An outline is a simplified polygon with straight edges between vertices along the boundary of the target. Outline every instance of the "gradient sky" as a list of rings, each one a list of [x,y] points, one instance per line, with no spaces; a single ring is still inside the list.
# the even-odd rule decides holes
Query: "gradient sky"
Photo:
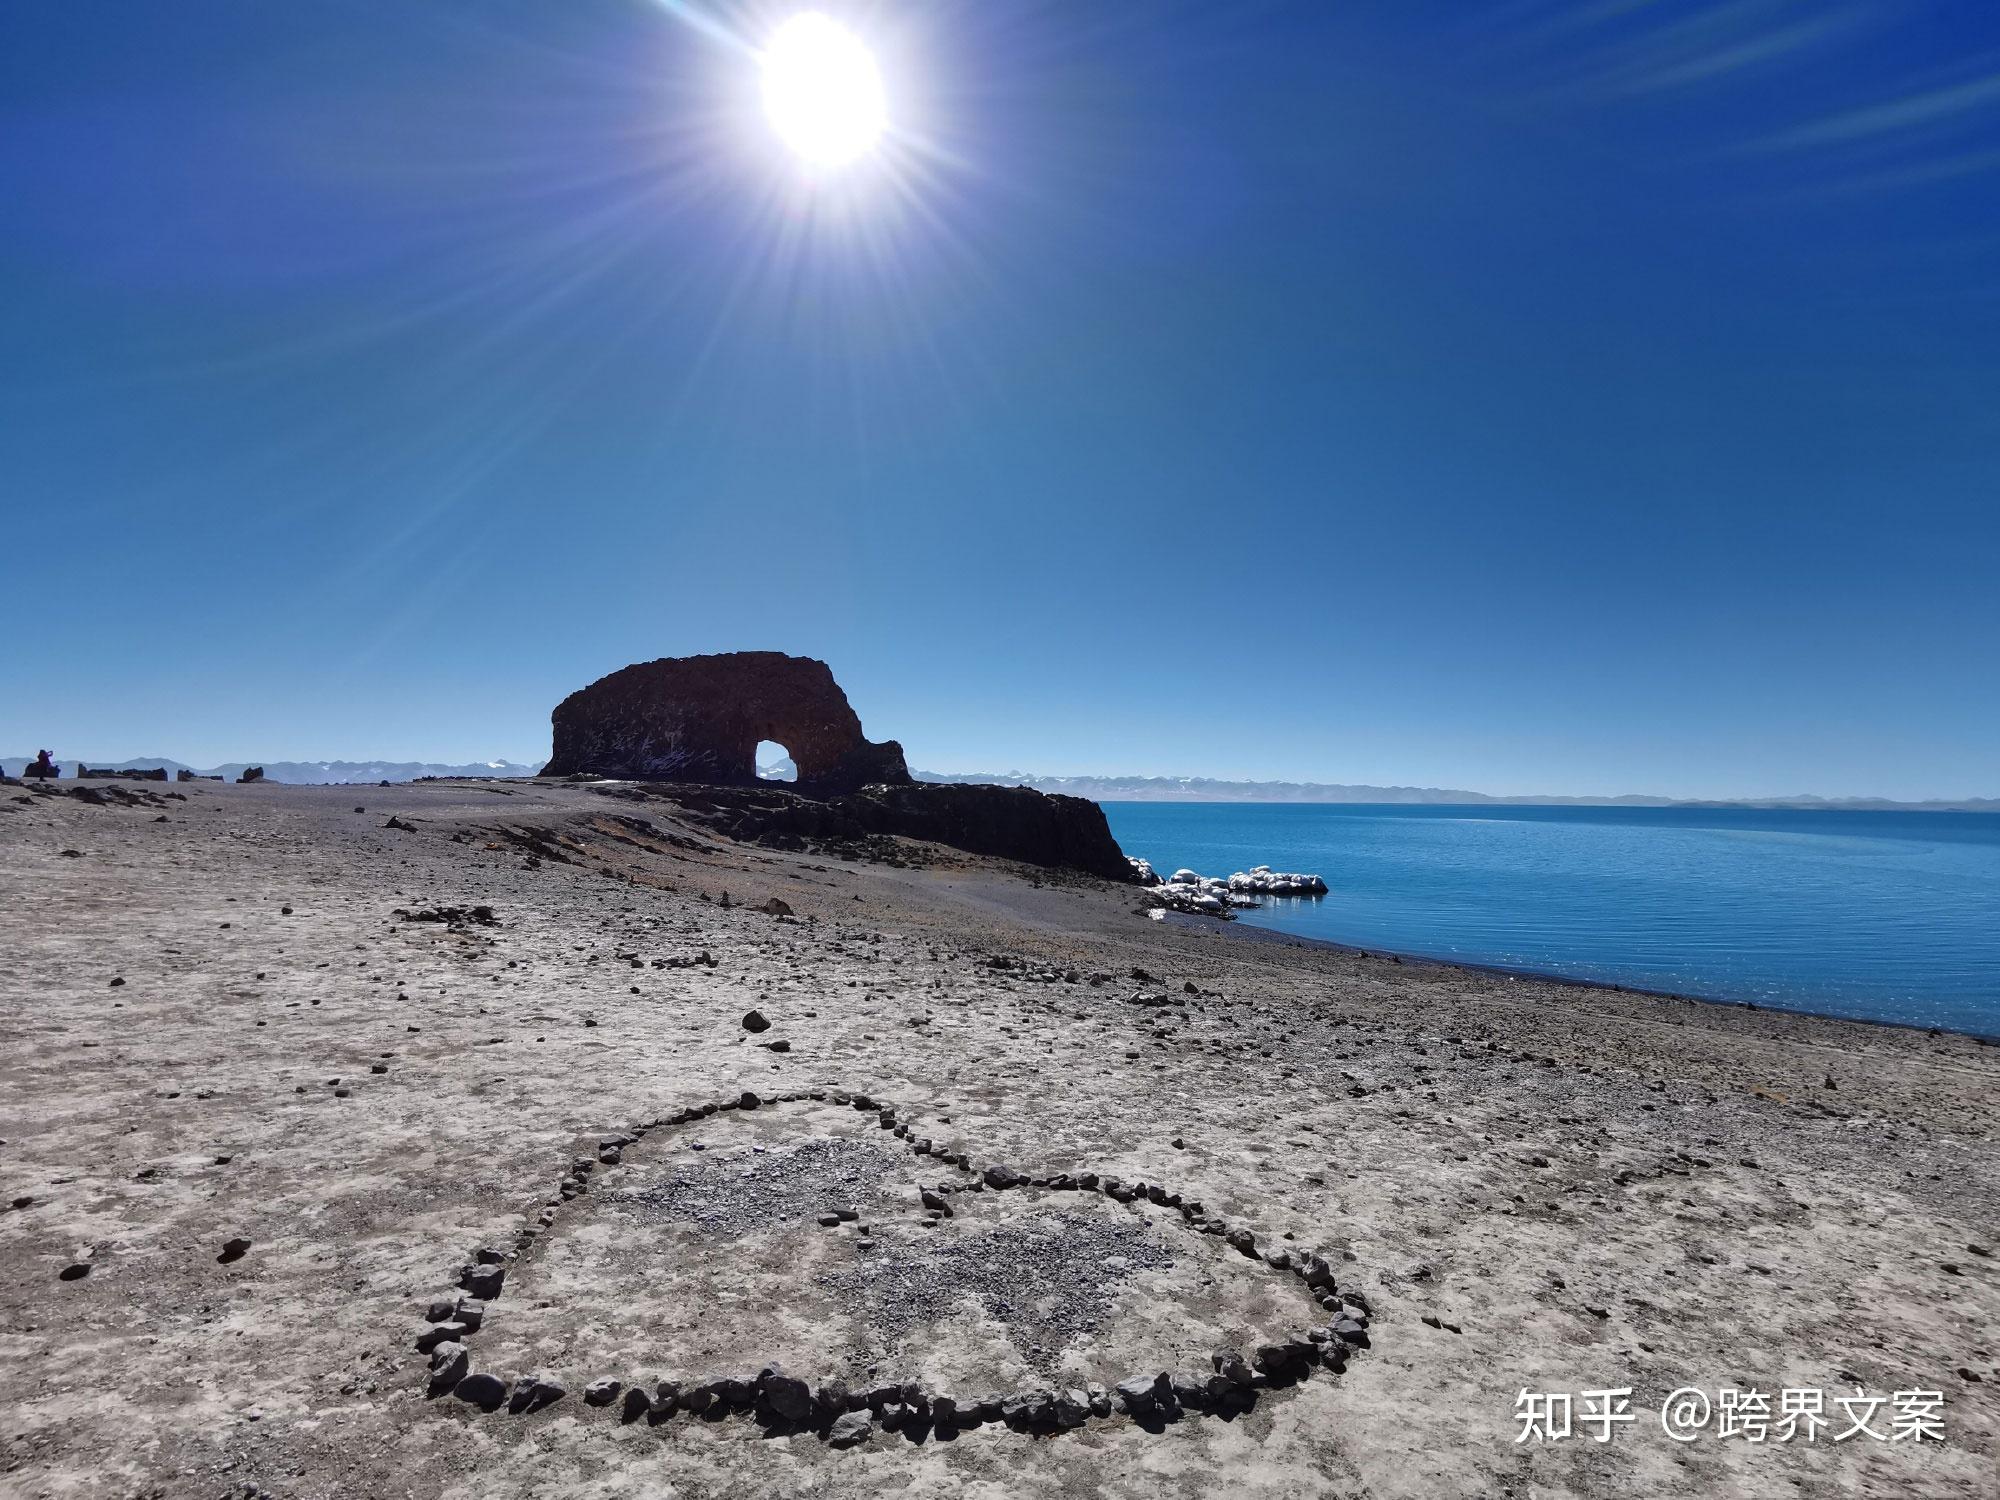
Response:
[[[898,736],[923,768],[1219,775],[1582,793],[1996,795],[2000,784],[2000,11],[1990,0],[1285,4],[819,3],[878,45],[899,137],[878,162],[806,189],[757,115],[754,43],[795,6],[636,0],[62,2],[0,8],[0,751],[100,757],[538,759],[562,694],[634,659],[756,646],[828,658],[874,736]]]

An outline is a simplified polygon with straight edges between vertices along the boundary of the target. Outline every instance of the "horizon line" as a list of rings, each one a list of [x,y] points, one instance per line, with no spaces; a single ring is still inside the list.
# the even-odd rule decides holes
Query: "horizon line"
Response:
[[[1377,792],[1426,795],[1439,801],[1458,796],[1476,803],[1566,803],[1580,805],[1635,803],[1691,805],[1839,804],[1868,803],[1886,807],[1963,807],[1967,804],[1991,804],[2000,811],[2000,794],[1899,798],[1873,794],[1828,794],[1805,792],[1686,796],[1649,792],[1589,793],[1546,792],[1485,792],[1470,788],[1404,783],[1335,782],[1276,778],[1242,778],[1195,774],[1085,773],[1055,774],[1015,770],[946,772],[912,768],[912,777],[949,781],[1079,782],[1181,784],[1198,783],[1237,788],[1288,788],[1342,792]],[[455,761],[409,758],[324,756],[265,759],[267,765],[446,767],[459,774],[476,774],[475,768],[536,767],[543,762],[502,757]],[[261,764],[255,760],[227,760],[203,767],[165,755],[142,755],[116,760],[79,756],[56,757],[57,766],[80,764],[111,769],[185,766],[197,772]],[[1271,802],[1361,802],[1349,797],[1311,799],[1277,796]],[[31,763],[32,755],[0,755],[0,764]],[[1222,800],[1251,801],[1258,799],[1239,796]]]

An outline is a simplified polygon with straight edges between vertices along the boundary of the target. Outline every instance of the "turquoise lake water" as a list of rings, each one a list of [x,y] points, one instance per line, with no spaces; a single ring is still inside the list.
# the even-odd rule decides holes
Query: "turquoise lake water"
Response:
[[[1834,1015],[2000,1035],[2000,814],[1725,810],[1721,809],[1111,803],[1103,806],[1125,852],[1149,859],[1163,876],[1182,866],[1220,877],[1256,864],[1323,875],[1332,892],[1313,900],[1271,900],[1241,922],[1346,945]]]

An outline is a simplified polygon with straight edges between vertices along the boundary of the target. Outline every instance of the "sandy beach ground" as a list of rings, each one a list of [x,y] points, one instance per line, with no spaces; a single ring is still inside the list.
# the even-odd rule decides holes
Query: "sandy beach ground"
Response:
[[[676,820],[672,806],[579,787],[498,782],[336,788],[102,783],[95,804],[58,790],[0,789],[0,1493],[9,1496],[1348,1496],[1991,1496],[2000,1492],[2000,1051],[1974,1040],[1507,979],[1145,920],[1133,891],[914,848],[901,866],[747,847]],[[1034,1175],[1090,1172],[1161,1185],[1292,1256],[1321,1252],[1369,1326],[1344,1370],[1259,1392],[1253,1410],[1160,1421],[1113,1415],[1055,1435],[879,1424],[856,1446],[683,1413],[656,1423],[584,1402],[591,1380],[698,1382],[779,1362],[803,1378],[1001,1393],[1211,1367],[1210,1354],[1327,1323],[1300,1280],[1155,1204],[1034,1188],[977,1193],[940,1151]],[[521,1415],[430,1397],[417,1338],[481,1247],[496,1248],[506,1285],[466,1344],[472,1370],[539,1377],[566,1394]],[[1818,1439],[1664,1433],[1660,1403],[1678,1387],[1751,1390],[1824,1392]],[[1630,1423],[1520,1444],[1517,1396],[1631,1387]],[[1894,1437],[1898,1391],[1940,1391],[1943,1441]],[[766,1103],[647,1130],[596,1165],[602,1143],[749,1090]],[[1883,1398],[1867,1432],[1843,1440],[1856,1391]],[[950,1181],[951,1218],[926,1215],[916,1187]],[[891,1105],[909,1140],[835,1095]],[[586,1191],[557,1191],[581,1159]]]

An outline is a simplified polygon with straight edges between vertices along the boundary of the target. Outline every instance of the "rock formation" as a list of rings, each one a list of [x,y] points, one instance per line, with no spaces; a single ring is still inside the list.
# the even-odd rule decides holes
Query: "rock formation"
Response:
[[[837,796],[806,796],[778,783],[754,788],[681,788],[665,786],[620,789],[625,796],[671,801],[686,819],[741,842],[854,859],[896,859],[909,852],[886,841],[913,839],[1046,868],[1077,870],[1124,884],[1133,881],[1131,867],[1111,834],[1101,807],[1085,799],[986,784],[917,783],[906,786],[875,785]]]
[[[49,751],[45,749],[39,751],[35,761],[23,768],[23,778],[52,779],[59,777],[60,773]]]
[[[540,774],[719,785],[757,785],[755,750],[761,740],[783,744],[797,767],[797,790],[835,794],[878,783],[901,785],[911,782],[901,747],[894,741],[872,743],[863,736],[860,721],[824,662],[772,652],[739,652],[657,660],[623,668],[570,695],[553,711],[553,757]]]
[[[1079,870],[1125,883],[1133,874],[1095,802],[1018,787],[913,782],[896,741],[870,742],[825,662],[769,651],[658,659],[616,671],[563,700],[553,712],[553,756],[541,774],[736,789],[679,795],[697,817],[738,838],[788,848],[882,837],[915,839],[1050,868]],[[754,749],[766,739],[784,745],[797,768],[797,782],[784,785],[757,779]]]

